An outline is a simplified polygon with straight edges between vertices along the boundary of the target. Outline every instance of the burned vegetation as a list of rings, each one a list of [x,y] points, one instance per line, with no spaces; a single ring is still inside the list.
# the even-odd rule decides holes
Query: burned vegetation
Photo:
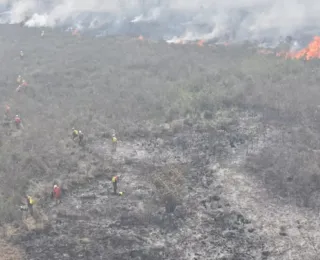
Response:
[[[1,229],[0,250],[5,253],[2,259],[151,259],[226,259],[316,259],[319,254],[320,227],[317,218],[319,202],[319,106],[319,61],[288,60],[274,55],[262,55],[253,46],[212,46],[192,44],[178,45],[124,37],[94,38],[47,29],[41,38],[41,30],[3,25],[0,29],[1,54],[0,99],[4,117],[0,129],[0,188],[1,194],[0,211]],[[57,184],[62,190],[61,204],[56,204],[51,197],[52,186]],[[23,209],[26,194],[35,200],[33,216]],[[118,186],[121,196],[113,194],[111,180],[114,175],[120,176]],[[72,139],[72,128],[83,131],[83,143]],[[18,89],[17,79],[19,74],[27,83]],[[118,137],[117,149],[113,150],[112,133]],[[21,127],[17,127],[15,115],[21,118]]]

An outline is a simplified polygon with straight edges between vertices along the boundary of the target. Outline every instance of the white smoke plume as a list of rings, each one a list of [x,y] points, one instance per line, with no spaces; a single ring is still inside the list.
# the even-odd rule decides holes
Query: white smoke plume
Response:
[[[135,19],[131,20],[132,23],[145,22],[156,21],[160,18],[162,9],[159,7],[155,7],[157,8],[150,9],[146,15],[142,14],[139,15],[133,18]]]
[[[0,10],[4,11],[0,16],[0,22],[13,24],[25,21],[25,25],[30,27],[41,26],[51,26],[78,25],[85,29],[100,29],[99,34],[135,34],[146,34],[150,36],[169,40],[170,42],[201,40],[209,41],[213,39],[224,38],[235,41],[273,39],[290,35],[307,34],[315,34],[320,28],[320,2],[312,0],[197,0],[190,1],[182,0],[48,0],[0,0]]]

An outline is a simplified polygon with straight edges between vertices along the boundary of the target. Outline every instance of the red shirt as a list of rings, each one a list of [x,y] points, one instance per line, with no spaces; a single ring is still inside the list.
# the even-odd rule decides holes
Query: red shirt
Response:
[[[19,118],[15,118],[15,122],[18,123],[22,122],[21,121],[21,119]]]
[[[54,188],[53,193],[54,193],[54,197],[58,199],[59,197],[60,199],[61,193],[61,189],[59,187],[55,187],[57,188]]]

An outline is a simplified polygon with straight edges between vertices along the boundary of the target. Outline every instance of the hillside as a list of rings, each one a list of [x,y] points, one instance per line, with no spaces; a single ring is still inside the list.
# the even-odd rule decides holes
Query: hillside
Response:
[[[319,162],[319,62],[315,60],[305,62],[258,54],[256,48],[248,45],[222,46],[170,45],[166,43],[122,37],[96,38],[78,36],[47,29],[44,38],[39,37],[42,30],[3,25],[0,28],[1,57],[0,102],[4,112],[5,105],[10,105],[12,122],[7,127],[5,119],[0,128],[0,186],[1,196],[0,213],[3,238],[0,242],[1,251],[6,253],[1,259],[185,259],[199,260],[206,259],[317,259],[319,238],[318,206],[320,193]],[[27,193],[36,199],[34,218],[19,210]],[[49,196],[54,183],[59,183],[63,189],[63,202],[56,207]],[[80,146],[70,138],[72,126],[85,133],[85,144]],[[119,189],[124,192],[123,196],[112,196],[111,177],[117,174],[121,175]],[[115,130],[120,141],[116,153],[111,152],[111,133]],[[24,128],[16,131],[12,120],[17,113],[21,116]],[[28,86],[16,93],[18,74],[27,80]],[[21,49],[24,53],[23,60],[18,56]]]

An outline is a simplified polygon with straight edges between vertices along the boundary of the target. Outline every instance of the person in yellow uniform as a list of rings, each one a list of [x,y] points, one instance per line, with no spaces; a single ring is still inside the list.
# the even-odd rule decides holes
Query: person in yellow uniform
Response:
[[[112,134],[112,151],[115,152],[117,148],[117,143],[118,141],[115,135],[116,134]]]
[[[28,209],[31,215],[32,217],[33,215],[33,209],[34,201],[31,196],[29,196],[27,195],[26,197]]]
[[[72,130],[72,139],[75,140],[79,135],[79,131],[74,128],[72,128],[73,132]]]
[[[22,79],[21,75],[18,75],[17,79],[17,83],[20,85],[22,83]]]
[[[113,176],[112,179],[113,189],[115,195],[117,192],[117,185],[119,178],[118,176]]]

